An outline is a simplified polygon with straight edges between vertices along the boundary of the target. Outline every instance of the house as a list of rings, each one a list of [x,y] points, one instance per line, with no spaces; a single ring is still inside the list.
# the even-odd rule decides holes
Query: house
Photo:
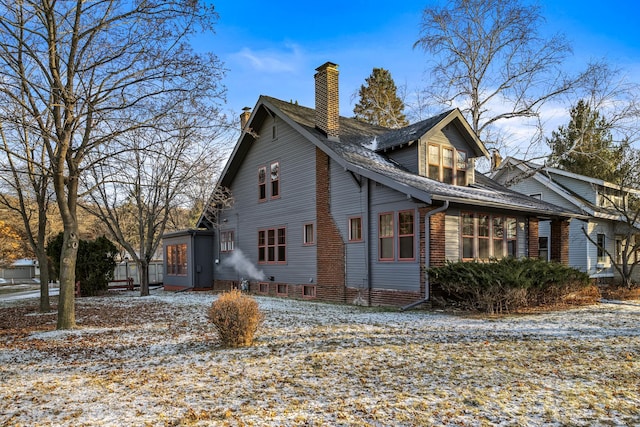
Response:
[[[492,174],[493,179],[518,192],[565,208],[582,212],[587,217],[580,220],[572,221],[569,228],[569,265],[586,272],[593,278],[609,280],[617,276],[613,264],[621,262],[623,246],[627,237],[633,238],[633,233],[628,232],[628,223],[617,209],[625,206],[630,191],[640,195],[640,192],[624,189],[616,184],[555,168],[543,166],[535,163],[507,157]],[[539,245],[542,256],[547,256],[549,252],[548,248],[553,241],[548,220],[539,223]]]
[[[216,290],[228,289],[249,278],[249,291],[260,294],[357,304],[404,306],[428,301],[437,290],[430,284],[426,270],[450,260],[485,260],[490,258],[538,256],[538,223],[549,220],[552,232],[560,236],[568,233],[570,219],[580,214],[505,188],[474,170],[475,159],[489,154],[457,108],[401,129],[390,130],[340,116],[338,109],[338,65],[329,62],[316,69],[315,78],[315,109],[261,95],[252,111],[245,111],[241,117],[242,133],[219,180],[218,188],[229,188],[233,197],[233,204],[200,218],[199,226],[214,231],[212,261],[215,267],[213,286]],[[550,258],[566,262],[568,255],[567,239],[558,238],[550,249]],[[166,283],[172,275],[167,271],[164,277]]]

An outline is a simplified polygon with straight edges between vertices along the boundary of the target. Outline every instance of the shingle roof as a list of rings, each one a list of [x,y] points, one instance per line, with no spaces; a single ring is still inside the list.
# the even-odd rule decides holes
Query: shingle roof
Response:
[[[476,171],[476,184],[465,187],[443,183],[411,172],[385,155],[382,150],[416,140],[450,114],[451,110],[401,129],[394,130],[372,125],[350,118],[340,117],[340,130],[339,141],[330,139],[314,126],[315,110],[274,98],[263,96],[264,101],[279,110],[299,126],[303,128],[355,172],[361,171],[371,173],[380,178],[385,178],[383,184],[394,183],[400,186],[401,190],[418,199],[426,199],[420,195],[429,194],[431,199],[463,204],[497,207],[507,210],[522,211],[551,216],[581,216],[580,212],[570,210],[512,191]],[[429,204],[432,200],[423,200]]]

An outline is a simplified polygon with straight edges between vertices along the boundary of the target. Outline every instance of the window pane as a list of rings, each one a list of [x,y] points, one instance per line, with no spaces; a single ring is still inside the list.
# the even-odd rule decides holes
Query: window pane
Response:
[[[392,259],[393,257],[393,238],[381,238],[380,241],[380,258],[383,259]]]
[[[474,225],[473,216],[470,214],[463,214],[462,216],[463,220],[462,229],[462,234],[465,236],[473,236],[474,234]]]
[[[399,212],[399,234],[402,235],[413,234],[414,223],[413,218],[414,217],[413,212]]]
[[[508,240],[507,243],[507,255],[511,257],[515,257],[517,254],[517,241],[515,240]]]
[[[456,184],[460,186],[466,186],[466,172],[462,170],[458,169],[457,171],[456,178]]]
[[[456,168],[459,170],[466,170],[467,168],[467,162],[466,153],[464,152],[458,151],[457,154],[457,159]]]
[[[454,183],[453,176],[453,169],[451,168],[443,168],[443,177],[442,182],[449,184],[453,184]]]
[[[440,153],[439,146],[431,145],[429,145],[428,150],[429,164],[440,165]]]
[[[507,238],[510,239],[512,238],[515,239],[517,235],[517,223],[515,218],[506,218],[505,221],[505,226],[507,234]]]
[[[379,216],[379,237],[393,237],[393,218],[392,214],[383,214]]]
[[[473,243],[474,239],[471,237],[465,237],[462,239],[463,243],[463,258],[469,259],[470,258],[474,258],[473,251]]]
[[[496,238],[502,239],[504,236],[504,222],[502,217],[494,217],[493,220],[493,237]]]
[[[489,235],[489,217],[486,215],[480,215],[478,218],[478,236],[481,237],[488,237]]]
[[[349,230],[350,234],[349,235],[349,240],[361,240],[362,238],[362,224],[361,219],[362,218],[358,217],[356,218],[352,218],[350,219]]]
[[[493,251],[493,257],[499,259],[504,257],[504,251],[503,246],[504,248],[504,241],[501,239],[493,239],[494,244]]]
[[[314,235],[313,224],[306,224],[304,230],[304,243],[309,244],[314,242]]]
[[[443,161],[442,163],[443,167],[453,168],[453,149],[443,148],[443,153],[442,151],[443,157]]]
[[[483,259],[487,259],[490,257],[489,250],[489,245],[490,239],[478,239],[478,258]]]
[[[399,252],[400,250],[399,257],[401,259],[414,259],[414,240],[413,236],[407,236],[405,237],[399,237]]]
[[[433,165],[429,165],[428,172],[428,177],[435,180],[439,180],[440,178],[439,173],[440,169],[439,166]]]

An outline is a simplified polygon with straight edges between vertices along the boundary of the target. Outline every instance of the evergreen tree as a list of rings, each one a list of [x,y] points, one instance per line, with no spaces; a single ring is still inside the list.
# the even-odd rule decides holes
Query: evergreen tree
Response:
[[[621,169],[622,162],[627,144],[623,143],[618,145],[614,144],[611,127],[607,120],[597,110],[593,110],[584,100],[580,100],[571,110],[569,124],[558,128],[547,141],[552,151],[550,160],[554,164],[567,171],[619,184],[626,171]]]
[[[381,68],[373,68],[372,74],[366,80],[366,84],[361,86],[359,93],[360,98],[354,109],[355,118],[368,123],[389,128],[400,128],[409,124],[403,112],[405,107],[403,101],[397,96],[397,88],[388,70]]]

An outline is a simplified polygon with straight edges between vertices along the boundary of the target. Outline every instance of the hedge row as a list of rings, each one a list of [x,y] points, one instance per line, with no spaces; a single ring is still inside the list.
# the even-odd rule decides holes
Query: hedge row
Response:
[[[491,313],[509,312],[528,307],[559,303],[565,301],[568,296],[576,292],[583,291],[591,285],[588,275],[578,270],[556,262],[549,262],[527,258],[506,258],[487,262],[451,262],[441,267],[434,267],[429,270],[431,282],[440,287],[443,292],[442,302],[448,305],[452,304],[465,309],[479,310]]]

